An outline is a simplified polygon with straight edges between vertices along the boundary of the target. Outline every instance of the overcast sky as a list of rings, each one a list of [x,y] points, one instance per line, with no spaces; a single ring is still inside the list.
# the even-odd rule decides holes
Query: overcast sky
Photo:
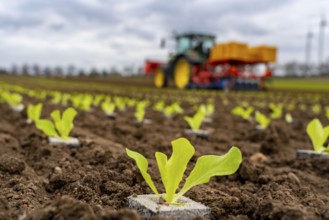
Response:
[[[181,0],[157,0],[32,0],[0,0],[0,66],[10,67],[14,63],[20,65],[24,63],[32,64],[37,63],[50,66],[74,64],[79,67],[90,68],[94,66],[98,68],[120,67],[128,65],[140,66],[146,58],[166,59],[168,50],[160,50],[159,43],[161,38],[169,36],[174,29],[178,32],[191,31],[199,31],[213,33],[217,38],[217,42],[223,42],[232,40],[245,42],[252,45],[263,44],[277,45],[279,49],[278,58],[280,63],[294,60],[305,61],[305,42],[307,30],[313,31],[314,35],[313,42],[312,61],[317,62],[318,30],[321,15],[329,11],[329,0]],[[326,31],[326,49],[329,48],[329,30]],[[325,57],[329,57],[329,51],[325,49]]]

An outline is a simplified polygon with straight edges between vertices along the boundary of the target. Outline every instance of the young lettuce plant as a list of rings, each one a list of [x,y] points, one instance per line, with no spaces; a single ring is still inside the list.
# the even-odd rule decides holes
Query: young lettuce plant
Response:
[[[2,96],[7,103],[8,104],[10,105],[12,109],[19,111],[23,110],[24,109],[24,105],[22,104],[23,96],[18,93],[3,92]]]
[[[322,110],[322,108],[320,104],[316,104],[312,105],[311,109],[314,114],[320,114]]]
[[[242,160],[242,155],[239,149],[233,146],[225,155],[221,156],[211,155],[207,155],[199,157],[192,171],[185,181],[184,185],[178,193],[176,193],[183,178],[188,163],[194,154],[195,153],[195,149],[187,139],[183,138],[179,138],[171,142],[173,152],[169,160],[164,153],[156,152],[155,155],[162,182],[165,189],[165,194],[160,195],[147,170],[148,168],[148,162],[145,157],[137,152],[132,151],[126,148],[126,152],[128,156],[134,159],[145,181],[152,190],[159,198],[162,197],[168,204],[177,204],[180,197],[193,187],[202,184],[208,183],[213,176],[221,176],[233,174],[238,170]]]
[[[72,139],[69,135],[69,134],[73,128],[73,121],[77,113],[76,110],[70,107],[66,109],[63,113],[61,118],[60,111],[58,110],[54,110],[51,114],[51,116],[53,120],[53,122],[47,119],[42,119],[37,121],[36,123],[36,127],[49,137],[52,137],[64,140]]]
[[[81,101],[80,99],[80,104],[79,108],[84,111],[90,111],[92,107],[93,100],[93,96],[89,94],[82,96]]]
[[[250,106],[245,109],[244,108],[240,106],[236,106],[236,107],[232,109],[231,113],[234,115],[240,116],[241,117],[245,120],[250,120],[251,116],[252,112],[253,114],[254,108]]]
[[[62,96],[61,100],[61,104],[64,106],[67,106],[70,99],[71,99],[71,95],[67,93],[64,93]]]
[[[115,103],[117,108],[121,111],[125,111],[126,109],[126,102],[124,98],[120,97],[114,97],[114,103]]]
[[[205,117],[205,116],[201,111],[197,111],[199,112],[195,113],[193,117],[191,117],[185,116],[184,119],[188,124],[192,130],[192,131],[196,132],[200,131],[200,128]]]
[[[182,114],[184,111],[181,107],[179,103],[180,102],[175,102],[171,104],[172,109],[173,107],[173,112],[177,114]]]
[[[318,152],[322,152],[329,153],[329,146],[326,147],[324,146],[329,136],[329,126],[323,127],[318,118],[314,119],[307,125],[307,130],[306,128],[307,133],[311,140],[313,145],[314,151]]]
[[[137,105],[135,114],[134,114],[136,119],[138,123],[142,123],[144,119],[145,115],[145,110],[143,105],[139,106],[140,105]]]
[[[98,94],[97,96],[96,94],[92,102],[92,105],[96,107],[100,105],[101,101],[105,98],[105,95],[103,94]]]
[[[104,101],[103,103],[102,101],[101,107],[103,111],[104,111],[106,115],[111,116],[115,115],[114,114],[114,113],[116,106],[115,104],[108,101]]]
[[[28,123],[37,122],[40,118],[42,110],[43,104],[41,103],[39,103],[35,105],[30,104],[27,108],[27,115],[28,119],[27,121]]]
[[[290,124],[293,123],[293,118],[291,114],[290,113],[286,113],[285,117],[285,121]]]
[[[213,114],[215,110],[215,108],[213,104],[211,103],[207,103],[209,104],[204,105],[206,104],[203,104],[198,107],[198,111],[202,112],[202,115],[203,113],[205,117],[211,117]]]
[[[271,119],[267,117],[263,114],[257,111],[256,111],[255,115],[255,119],[258,124],[259,124],[259,128],[262,129],[266,129],[270,123],[271,121]]]
[[[159,112],[163,111],[163,110],[165,106],[164,100],[163,102],[162,100],[157,102],[156,102],[153,107],[153,110],[156,111],[161,111]]]
[[[329,106],[326,106],[325,108],[326,116],[329,120]]]
[[[164,114],[166,118],[172,118],[174,113],[174,108],[170,105],[165,107],[164,106],[163,113]]]
[[[276,105],[272,103],[271,104],[270,102],[269,107],[272,111],[271,115],[270,113],[270,118],[274,119],[278,119],[281,118],[283,109],[283,105],[281,104]]]
[[[52,97],[51,102],[53,104],[58,104],[60,103],[62,98],[62,94],[60,92],[56,91],[55,91],[51,93]]]
[[[301,104],[300,103],[299,108],[301,111],[306,111],[307,110],[307,106],[305,104]]]

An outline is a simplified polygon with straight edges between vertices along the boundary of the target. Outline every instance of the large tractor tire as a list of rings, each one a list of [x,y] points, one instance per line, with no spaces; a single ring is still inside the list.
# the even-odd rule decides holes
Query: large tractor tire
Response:
[[[192,66],[190,62],[186,58],[182,57],[176,61],[174,66],[173,69],[173,77],[175,86],[180,89],[184,89],[190,82],[191,80],[192,70]]]
[[[167,84],[168,80],[164,69],[163,68],[159,68],[155,71],[154,76],[154,85],[158,88],[162,88],[167,86]]]

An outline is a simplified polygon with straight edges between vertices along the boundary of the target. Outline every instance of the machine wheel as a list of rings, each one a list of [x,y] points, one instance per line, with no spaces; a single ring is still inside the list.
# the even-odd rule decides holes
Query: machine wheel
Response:
[[[163,68],[159,68],[155,71],[154,76],[154,85],[158,88],[162,88],[167,86],[167,78],[165,72]]]
[[[191,73],[192,71],[191,64],[186,58],[182,57],[175,62],[173,74],[174,82],[176,87],[180,89],[184,89],[189,83],[191,79]]]

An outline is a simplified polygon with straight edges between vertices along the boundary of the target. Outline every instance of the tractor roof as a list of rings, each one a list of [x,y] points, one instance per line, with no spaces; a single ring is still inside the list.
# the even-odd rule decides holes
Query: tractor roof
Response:
[[[183,37],[192,38],[206,38],[215,39],[215,36],[210,34],[201,33],[193,32],[185,32],[187,33],[178,34],[174,37],[177,38],[175,39]]]

